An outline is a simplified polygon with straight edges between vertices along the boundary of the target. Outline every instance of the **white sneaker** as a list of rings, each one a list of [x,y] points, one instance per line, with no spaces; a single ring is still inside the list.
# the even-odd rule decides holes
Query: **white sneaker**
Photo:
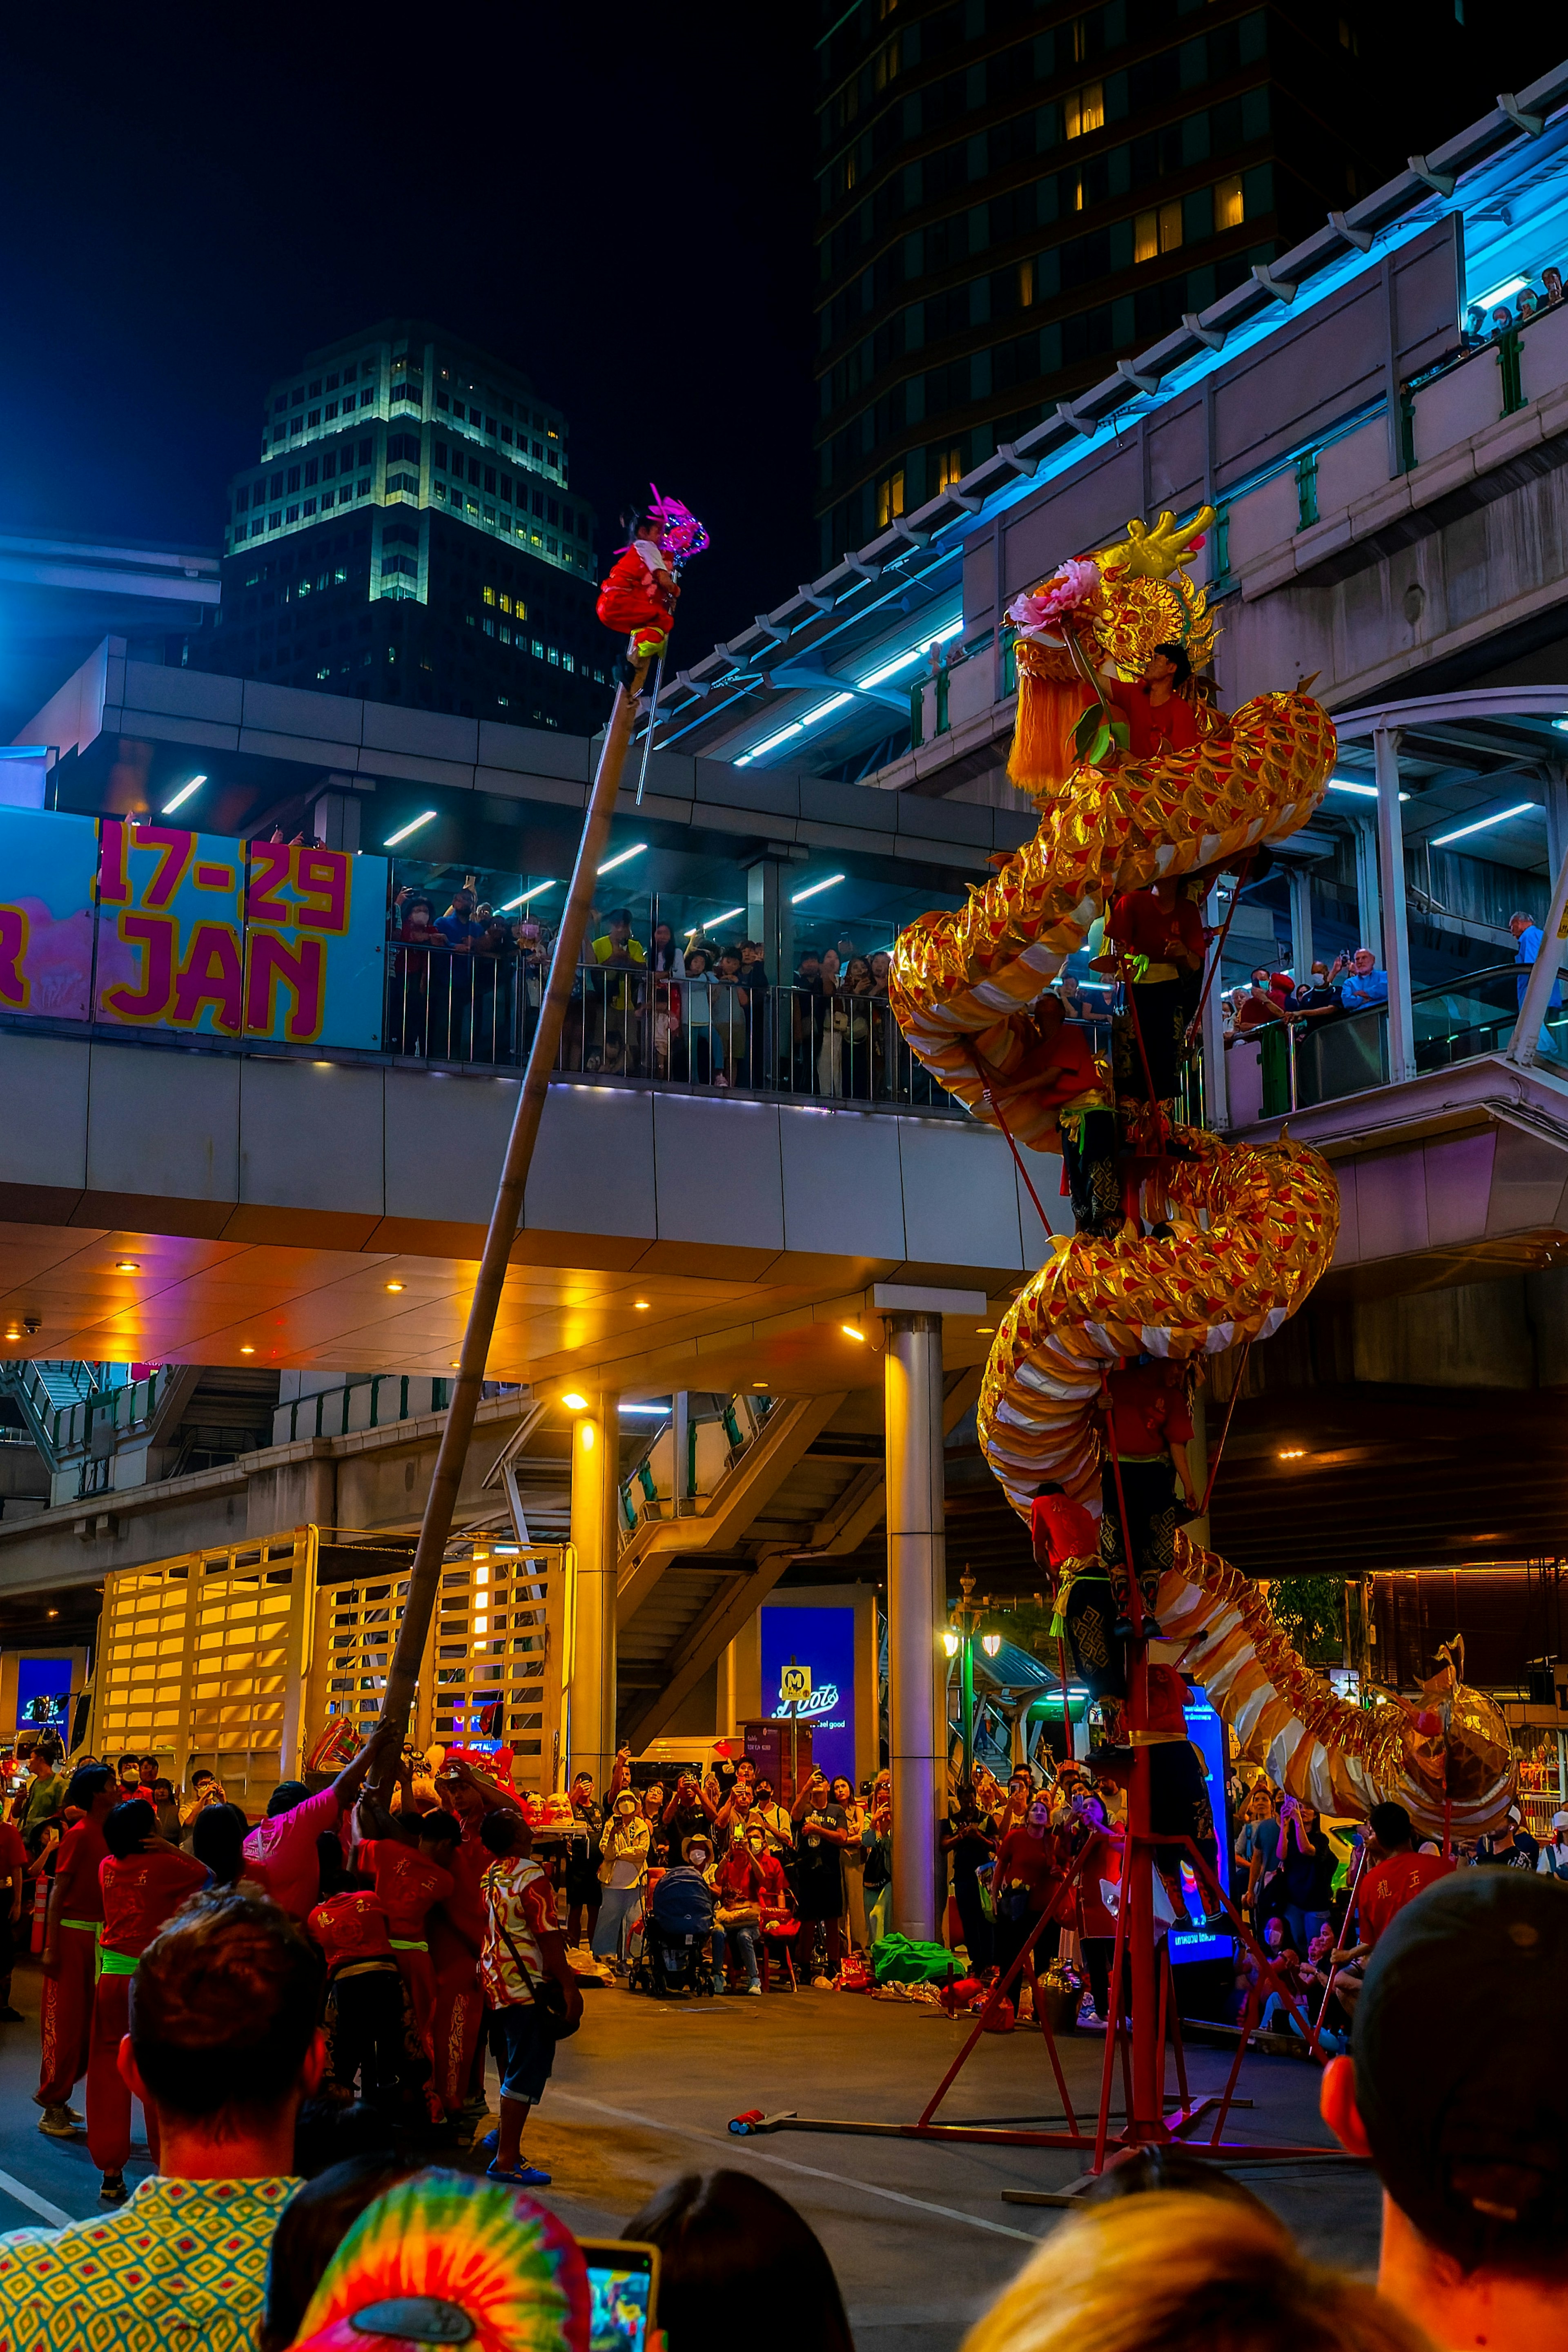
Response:
[[[745,1994],[748,1997],[762,1997],[762,1988],[760,1982],[757,1980],[751,1980],[744,1989]]]
[[[47,2136],[62,2137],[74,2137],[78,2129],[78,2121],[67,2105],[57,2105],[45,2108],[39,2121],[38,2129]]]

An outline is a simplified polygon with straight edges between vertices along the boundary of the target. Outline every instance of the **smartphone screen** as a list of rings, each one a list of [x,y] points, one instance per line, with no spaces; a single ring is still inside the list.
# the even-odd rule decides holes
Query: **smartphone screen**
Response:
[[[649,2333],[655,2324],[658,2253],[654,2246],[629,2242],[580,2240],[588,2266],[591,2290],[590,2352],[645,2352]]]

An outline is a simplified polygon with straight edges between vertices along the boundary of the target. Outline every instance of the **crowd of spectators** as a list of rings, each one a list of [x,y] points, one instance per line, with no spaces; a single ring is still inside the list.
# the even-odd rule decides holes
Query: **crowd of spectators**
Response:
[[[911,1070],[891,1016],[887,991],[890,954],[885,948],[863,954],[847,932],[822,948],[803,948],[784,990],[777,990],[760,942],[692,930],[682,940],[668,921],[658,920],[643,940],[627,908],[594,909],[565,1023],[559,1065],[565,1071],[855,1099],[883,1098],[925,1080]],[[526,1053],[549,969],[553,936],[539,917],[500,909],[479,898],[471,876],[437,913],[437,896],[405,886],[393,900],[390,925],[387,1042],[396,1053],[496,1066],[514,1064]]]
[[[159,2166],[118,2211],[55,2229],[31,2225],[0,2235],[0,2342],[180,2347],[180,2352],[318,2352],[362,2341],[467,2344],[476,2352],[584,2352],[601,2324],[585,2252],[515,2162],[476,2168],[412,2147],[371,2105],[322,2106],[335,2056],[323,2017],[359,1966],[282,1898],[302,1899],[302,1857],[343,1801],[362,1806],[363,1762],[351,1782],[283,1804],[238,1885],[137,1895],[145,1938],[123,1978],[117,2071],[144,2108]],[[1568,2095],[1549,2058],[1568,1942],[1568,1898],[1546,1874],[1508,1868],[1443,1874],[1418,1887],[1396,1807],[1371,1826],[1383,1858],[1364,1885],[1364,1954],[1350,2046],[1322,2074],[1322,2116],[1348,2151],[1372,2165],[1384,2196],[1377,2286],[1304,2259],[1286,2226],[1248,2189],[1184,2147],[1129,2151],[1031,2255],[969,2332],[964,2352],[1228,2351],[1532,2352],[1568,2327]],[[754,2173],[724,2169],[672,2179],[622,2225],[624,2240],[657,2250],[657,2325],[668,2352],[701,2352],[735,2333],[738,2312],[757,2352],[781,2352],[800,2342],[851,2352],[852,2329],[831,2260],[802,2216]],[[556,1957],[521,1816],[500,1804],[482,1808],[483,1968],[502,2016],[532,2005],[513,1997]],[[513,2024],[495,2041],[502,2074],[501,2158],[523,2078],[549,2071],[538,2045],[575,2022],[561,1979],[560,2021],[550,2037]],[[110,1823],[145,1808],[99,1766]],[[671,1822],[715,1822],[696,1788],[677,1790]],[[1292,1816],[1279,1839],[1249,1842],[1248,1873],[1295,1838]],[[758,1793],[749,1806],[782,1841],[779,1810]],[[1005,1799],[1030,1835],[1035,1790]],[[80,1768],[60,1810],[85,1822]]]
[[[1299,982],[1291,971],[1260,966],[1252,972],[1249,987],[1228,992],[1220,998],[1226,1043],[1274,1024],[1289,1024],[1300,1034],[1343,1017],[1372,1009],[1387,1003],[1387,976],[1371,948],[1359,947],[1336,958],[1332,965],[1314,960],[1305,979]]]

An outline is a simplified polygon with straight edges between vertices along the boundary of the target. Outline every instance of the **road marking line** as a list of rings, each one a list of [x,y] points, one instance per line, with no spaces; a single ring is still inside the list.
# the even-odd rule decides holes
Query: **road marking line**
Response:
[[[1041,2242],[1036,2235],[861,2179],[799,2163],[758,2147],[749,2135],[743,2142],[748,2155],[795,2174],[824,2181],[955,2221],[989,2233],[998,2234],[1036,2247]],[[683,2125],[676,2125],[577,2094],[566,2093],[551,2085],[551,2102],[577,2105],[645,2128],[706,2142],[734,2151],[737,2138],[727,2133],[722,2136]]]
[[[0,2171],[0,2189],[55,2227],[72,2226],[78,2218],[63,2210],[7,2172]]]

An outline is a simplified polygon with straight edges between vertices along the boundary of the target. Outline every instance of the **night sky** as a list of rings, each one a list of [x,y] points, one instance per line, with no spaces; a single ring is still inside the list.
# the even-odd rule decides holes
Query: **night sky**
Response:
[[[261,12],[124,5],[11,13],[0,40],[7,107],[0,164],[5,232],[0,249],[0,528],[220,546],[226,477],[256,457],[265,385],[314,347],[393,314],[427,317],[522,368],[570,419],[570,485],[596,505],[601,556],[617,544],[616,513],[653,478],[705,517],[715,546],[688,571],[679,652],[688,663],[821,569],[811,516],[811,10],[798,5],[755,18],[713,5],[555,6],[518,5],[383,11],[280,8]]]

